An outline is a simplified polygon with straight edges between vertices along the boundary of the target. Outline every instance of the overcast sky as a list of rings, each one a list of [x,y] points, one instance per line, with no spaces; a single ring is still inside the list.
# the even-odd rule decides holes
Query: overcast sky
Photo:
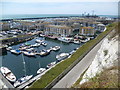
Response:
[[[16,14],[82,14],[83,12],[92,13],[92,10],[94,10],[97,15],[117,15],[118,13],[118,1],[120,0],[90,0],[92,2],[88,2],[89,0],[2,0],[0,4],[1,7],[2,5],[2,13],[3,15]]]

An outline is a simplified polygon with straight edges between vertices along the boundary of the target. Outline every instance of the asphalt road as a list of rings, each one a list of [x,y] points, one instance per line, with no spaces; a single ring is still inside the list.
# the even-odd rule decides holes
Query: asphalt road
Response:
[[[95,46],[81,61],[74,67],[73,68],[73,69],[64,76],[55,86],[52,87],[54,88],[69,88],[79,79],[81,74],[89,67],[95,57],[96,54],[98,50],[99,50],[103,40]]]

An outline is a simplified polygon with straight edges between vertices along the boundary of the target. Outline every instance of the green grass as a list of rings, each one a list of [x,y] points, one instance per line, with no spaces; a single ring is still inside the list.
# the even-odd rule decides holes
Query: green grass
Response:
[[[89,79],[89,81],[84,83],[80,85],[81,84],[77,83],[78,84],[73,87],[74,88],[116,88],[120,87],[120,83],[118,82],[119,78],[118,69],[119,71],[120,67],[116,66],[111,66],[113,67],[110,67],[106,69],[105,69],[100,73],[98,74],[94,77]]]
[[[83,76],[88,69],[88,67],[81,75],[79,79],[71,86],[71,88],[75,88],[79,86],[80,81],[82,80]]]
[[[49,84],[58,76],[66,69],[76,60],[88,50],[95,44],[96,44],[96,42],[100,40],[109,32],[114,28],[115,23],[111,24],[113,25],[107,26],[107,30],[99,35],[98,37],[92,40],[91,40],[85,44],[80,47],[71,57],[72,58],[69,58],[60,63],[50,70],[45,74],[37,81],[34,83],[33,84],[30,88],[44,88]]]
[[[104,56],[106,56],[108,54],[108,50],[104,50]]]

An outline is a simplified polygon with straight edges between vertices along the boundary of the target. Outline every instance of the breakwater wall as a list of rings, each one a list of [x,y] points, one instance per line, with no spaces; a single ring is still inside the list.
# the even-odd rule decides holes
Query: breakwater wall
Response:
[[[2,44],[9,45],[16,44],[26,41],[33,39],[36,35],[27,35],[19,37],[9,38],[1,40],[0,41]]]
[[[0,56],[6,54],[7,53],[6,46],[0,46]]]

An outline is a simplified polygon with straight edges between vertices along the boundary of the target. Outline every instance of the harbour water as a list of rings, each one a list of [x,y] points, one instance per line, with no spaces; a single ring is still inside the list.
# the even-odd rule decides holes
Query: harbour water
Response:
[[[74,49],[81,46],[82,45],[78,45],[73,43],[64,43],[57,40],[47,39],[46,37],[45,41],[48,45],[45,47],[41,45],[40,47],[36,48],[34,48],[38,51],[42,50],[43,49],[48,49],[53,46],[57,46],[56,45],[61,47],[60,50],[55,52],[56,51],[51,51],[49,55],[42,57],[38,55],[35,56],[37,57],[32,57],[24,56],[25,63],[25,67],[27,68],[24,68],[23,60],[22,58],[22,54],[18,55],[15,55],[8,51],[7,52],[5,55],[1,56],[0,57],[2,61],[1,60],[2,66],[8,67],[13,73],[14,73],[17,78],[17,79],[25,75],[25,71],[26,69],[26,74],[29,75],[34,75],[34,77],[37,73],[37,71],[40,67],[45,68],[46,68],[46,66],[50,63],[54,61],[56,61],[56,55],[61,53],[64,52],[68,53]],[[11,46],[14,48],[12,49],[18,49],[18,47],[22,44],[24,44],[22,43],[20,44]],[[34,39],[30,41],[26,41],[29,43],[34,44],[36,39]],[[38,37],[41,38],[43,37]]]

